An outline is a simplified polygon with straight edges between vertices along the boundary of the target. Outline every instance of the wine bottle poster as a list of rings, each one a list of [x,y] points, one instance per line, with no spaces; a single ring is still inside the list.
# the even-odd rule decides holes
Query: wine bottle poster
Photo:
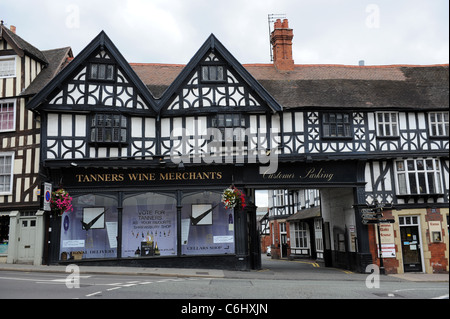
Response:
[[[143,246],[147,247],[150,245],[153,247],[151,256],[165,256],[176,255],[176,245],[177,241],[176,224],[176,205],[156,204],[154,205],[124,206],[122,222],[122,257],[129,257],[144,256],[141,254],[137,254],[136,251],[140,251]],[[149,254],[144,255],[149,257]]]

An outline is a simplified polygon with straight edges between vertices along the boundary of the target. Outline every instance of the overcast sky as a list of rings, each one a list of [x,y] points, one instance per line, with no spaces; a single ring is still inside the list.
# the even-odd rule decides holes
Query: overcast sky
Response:
[[[293,52],[295,64],[340,64],[357,65],[359,60],[365,60],[366,65],[401,64],[440,64],[449,62],[449,0],[254,0],[56,0],[0,0],[0,17],[7,26],[15,25],[20,36],[41,50],[67,46],[71,46],[76,56],[102,29],[106,32],[129,62],[168,63],[186,64],[212,32],[241,63],[270,63],[268,14],[285,14],[294,33]]]

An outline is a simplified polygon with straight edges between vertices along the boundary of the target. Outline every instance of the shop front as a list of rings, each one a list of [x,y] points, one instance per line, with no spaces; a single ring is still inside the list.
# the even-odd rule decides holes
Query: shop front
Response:
[[[254,190],[282,184],[294,186],[311,185],[357,185],[358,160],[332,163],[303,164],[279,163],[278,174],[259,174],[259,165],[246,165],[244,170],[241,166],[231,165],[195,166],[183,168],[173,165],[165,167],[158,166],[119,168],[80,167],[50,168],[49,173],[54,185],[60,184],[58,188],[62,188],[70,195],[72,208],[60,214],[52,212],[51,237],[49,263],[81,263],[93,265],[106,265],[213,268],[230,269],[257,269],[261,262],[258,235],[256,231],[256,208],[253,204]],[[245,205],[238,205],[234,208],[226,208],[223,198],[223,192],[232,185],[245,192]]]
[[[232,185],[232,173],[229,168],[204,169],[199,167],[181,171],[172,168],[164,169],[66,169],[60,174],[54,175],[55,179],[64,182],[64,190],[70,194],[72,209],[61,214],[52,214],[52,222],[56,230],[51,237],[52,245],[51,262],[64,263],[80,262],[93,264],[201,267],[203,266],[236,269],[248,269],[247,218],[256,208],[252,205],[238,205],[234,208],[226,208],[222,197],[223,191]]]

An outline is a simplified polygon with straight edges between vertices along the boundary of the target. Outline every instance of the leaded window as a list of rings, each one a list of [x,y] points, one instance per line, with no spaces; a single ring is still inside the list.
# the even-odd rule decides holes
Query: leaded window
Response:
[[[110,114],[96,114],[92,117],[91,130],[91,142],[102,143],[127,143],[127,119],[124,115]]]
[[[224,68],[223,66],[213,65],[205,65],[201,67],[201,69],[202,81],[215,82],[217,82],[224,81],[225,78],[224,73]]]
[[[223,142],[245,142],[246,138],[246,117],[241,114],[219,114],[212,118],[212,127],[219,129],[221,133],[221,137]]]
[[[90,79],[97,80],[103,80],[110,81],[114,80],[114,70],[115,68],[113,64],[95,63],[91,63],[90,66]]]
[[[348,138],[352,137],[351,118],[350,114],[346,113],[323,113],[322,119],[323,137],[330,138]]]

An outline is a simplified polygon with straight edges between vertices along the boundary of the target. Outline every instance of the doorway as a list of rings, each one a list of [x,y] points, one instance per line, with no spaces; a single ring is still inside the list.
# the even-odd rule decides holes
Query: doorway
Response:
[[[284,222],[279,224],[280,226],[280,235],[281,253],[281,258],[283,258],[287,257],[287,252],[288,244],[287,237],[286,222]]]
[[[399,216],[399,222],[401,238],[402,253],[403,259],[404,272],[423,272],[422,261],[421,249],[420,234],[420,230],[418,222],[418,216]]]
[[[21,218],[19,223],[20,227],[19,229],[18,244],[18,260],[21,262],[32,262],[34,259],[35,246],[36,232],[36,218]]]

